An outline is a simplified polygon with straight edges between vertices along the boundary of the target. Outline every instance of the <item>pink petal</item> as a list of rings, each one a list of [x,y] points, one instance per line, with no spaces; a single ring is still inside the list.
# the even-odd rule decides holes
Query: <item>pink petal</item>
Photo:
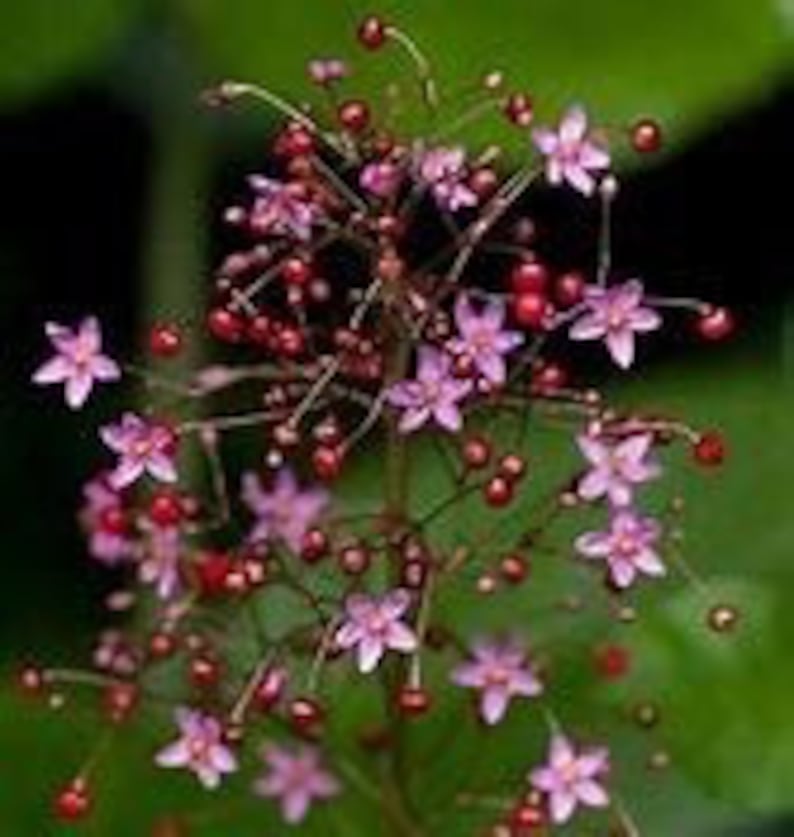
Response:
[[[407,610],[411,603],[411,595],[408,590],[397,588],[384,596],[381,602],[381,607],[384,613],[391,618],[396,619],[403,615]]]
[[[559,790],[551,794],[549,802],[552,821],[557,824],[564,824],[570,819],[576,807],[577,803],[575,795],[567,790]]]
[[[282,813],[285,821],[291,824],[295,824],[301,822],[305,817],[308,811],[310,804],[310,796],[303,788],[296,788],[285,793],[282,799]]]
[[[457,432],[463,427],[463,420],[459,409],[454,403],[447,403],[436,406],[433,412],[434,418],[439,425],[450,432]]]
[[[634,580],[636,575],[636,570],[632,562],[621,558],[617,558],[609,562],[610,574],[613,581],[616,586],[622,589],[628,588]]]
[[[545,155],[550,155],[555,152],[559,144],[559,139],[556,133],[547,128],[537,128],[532,131],[532,140],[541,153]]]
[[[119,490],[125,488],[135,482],[143,473],[144,467],[141,462],[126,457],[122,458],[115,470],[109,475],[109,482],[114,489]]]
[[[587,473],[580,480],[577,487],[577,492],[582,499],[589,500],[595,500],[611,490],[612,480],[608,472],[603,468],[595,468]]]
[[[386,642],[389,648],[400,652],[409,653],[417,649],[418,643],[416,636],[412,630],[402,623],[396,622],[389,626],[386,636]]]
[[[574,105],[568,109],[561,120],[558,133],[561,141],[566,144],[570,144],[579,142],[583,139],[587,129],[587,116],[585,111],[580,105]]]
[[[195,767],[195,772],[201,784],[208,790],[215,790],[220,784],[221,779],[219,773],[213,766],[205,764],[201,764]]]
[[[379,639],[365,634],[362,638],[358,645],[358,667],[361,673],[370,673],[375,669],[383,656],[384,652],[384,647],[383,642]]]
[[[453,683],[460,686],[470,688],[482,688],[486,681],[483,666],[478,663],[467,662],[459,665],[452,670],[450,677]]]
[[[67,405],[74,410],[80,409],[84,405],[90,394],[93,386],[93,379],[90,374],[78,373],[73,375],[66,381],[65,390],[65,396]]]
[[[556,769],[566,766],[575,758],[575,753],[569,740],[563,734],[555,734],[552,738],[550,746],[549,757],[549,762],[552,767]]]
[[[482,716],[485,722],[490,725],[494,725],[500,721],[505,715],[509,701],[509,695],[506,689],[502,687],[490,687],[483,691],[480,708]]]
[[[60,383],[69,378],[73,372],[73,366],[71,362],[59,355],[54,357],[39,367],[32,377],[32,381],[39,385],[44,385]]]
[[[628,323],[631,329],[637,332],[649,332],[658,329],[662,323],[662,319],[659,313],[653,309],[640,307],[631,313],[628,319]]]
[[[117,363],[111,359],[103,355],[98,355],[93,360],[91,364],[91,374],[97,379],[101,381],[111,381],[118,380],[121,376],[121,370]]]
[[[580,146],[579,153],[579,161],[582,167],[586,169],[594,169],[598,170],[608,168],[610,164],[610,155],[603,149],[594,143],[590,142],[585,142]]]
[[[611,550],[611,538],[607,533],[601,532],[587,532],[577,537],[574,543],[576,551],[589,558],[602,558],[608,556]]]
[[[637,554],[634,559],[635,566],[645,574],[653,576],[664,576],[666,573],[666,567],[656,553],[649,549],[644,549]]]
[[[630,328],[626,327],[614,330],[608,332],[605,339],[606,345],[610,354],[617,365],[624,369],[628,369],[633,363],[635,351],[635,343],[634,334]]]
[[[178,481],[178,474],[172,459],[164,454],[158,453],[152,453],[146,461],[146,470],[155,478],[163,482],[172,483]]]
[[[430,416],[430,408],[424,407],[411,408],[407,409],[402,416],[399,422],[398,427],[399,432],[406,434],[416,431],[426,423]]]
[[[600,808],[608,806],[609,802],[609,796],[603,787],[599,784],[591,780],[582,780],[576,784],[575,789],[576,795],[580,801],[587,805]]]
[[[355,622],[350,621],[344,623],[336,632],[334,638],[335,643],[341,648],[348,649],[356,645],[362,640],[363,634],[362,628]]]
[[[573,188],[586,196],[591,196],[595,189],[595,181],[591,175],[582,167],[579,164],[569,163],[563,165],[563,176]]]
[[[586,314],[574,322],[569,329],[569,337],[573,340],[581,341],[586,340],[600,339],[604,337],[606,329],[603,318],[596,314]]]
[[[180,739],[159,751],[155,756],[155,763],[162,767],[171,768],[184,766],[190,762],[191,758],[190,749],[185,739]]]

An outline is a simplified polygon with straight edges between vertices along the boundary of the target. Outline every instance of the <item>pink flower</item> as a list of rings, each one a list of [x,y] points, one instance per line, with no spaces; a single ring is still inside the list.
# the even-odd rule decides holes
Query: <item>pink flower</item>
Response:
[[[486,641],[479,641],[472,646],[473,659],[457,666],[451,673],[451,680],[460,686],[481,690],[480,705],[480,714],[487,724],[494,725],[503,719],[512,696],[534,697],[542,693],[542,685],[527,662],[525,653],[513,643],[498,643]]]
[[[314,746],[302,745],[294,752],[273,744],[268,744],[262,750],[261,756],[270,769],[254,783],[254,792],[264,797],[279,799],[283,818],[288,824],[296,824],[304,819],[313,801],[331,798],[340,792],[340,785],[336,778],[324,768],[319,752]]]
[[[99,432],[104,443],[119,456],[118,464],[109,477],[109,482],[112,488],[120,490],[135,482],[146,473],[159,481],[171,483],[176,481],[178,477],[173,459],[175,442],[173,433],[164,425],[148,421],[135,414],[127,412],[123,416],[119,423],[103,427]]]
[[[642,305],[643,285],[639,280],[630,280],[624,284],[607,288],[588,286],[585,292],[584,306],[589,310],[572,324],[568,335],[574,340],[599,340],[603,339],[609,352],[616,364],[625,370],[633,364],[635,353],[635,334],[648,332],[658,329],[661,324],[661,318],[657,311]]]
[[[450,340],[446,346],[452,353],[466,356],[471,359],[478,372],[491,383],[501,386],[506,380],[505,357],[523,343],[523,336],[518,332],[505,329],[504,325],[506,314],[504,304],[498,300],[491,301],[478,312],[474,310],[466,294],[460,293],[456,299],[454,312],[456,325],[460,336]]]
[[[653,443],[653,435],[649,433],[631,435],[618,442],[605,442],[598,438],[590,435],[581,435],[576,439],[583,456],[594,466],[580,479],[578,486],[579,496],[586,500],[591,501],[606,496],[614,506],[626,506],[632,501],[633,487],[658,477],[661,472],[660,466],[647,458]]]
[[[597,531],[584,533],[577,538],[575,544],[577,551],[588,558],[606,561],[612,581],[619,588],[629,587],[634,581],[638,573],[653,576],[663,576],[666,571],[663,563],[653,547],[660,534],[660,527],[657,521],[651,518],[639,516],[629,510],[621,510],[616,512],[611,521],[609,531]]]
[[[421,346],[418,351],[418,359],[416,379],[397,382],[390,387],[387,393],[389,403],[404,410],[399,425],[400,432],[409,433],[418,429],[431,419],[447,430],[455,432],[461,429],[463,422],[458,402],[468,395],[472,386],[470,381],[457,379],[451,374],[452,362],[449,355],[429,346]]]
[[[292,471],[285,467],[280,470],[274,479],[271,491],[264,491],[257,475],[249,472],[243,475],[241,497],[257,519],[248,538],[252,541],[280,539],[295,553],[300,552],[305,534],[317,521],[327,506],[329,499],[327,492],[319,488],[309,488],[301,490]]]
[[[401,619],[410,605],[411,597],[407,590],[398,588],[379,598],[356,593],[347,597],[345,608],[347,617],[335,634],[335,643],[343,649],[357,648],[358,669],[363,673],[374,671],[387,649],[409,654],[417,649],[418,643],[416,635]]]
[[[528,778],[533,787],[547,795],[551,819],[555,824],[564,824],[571,818],[576,808],[581,804],[599,809],[609,805],[609,796],[599,780],[609,769],[608,751],[603,748],[586,749],[577,754],[569,740],[561,734],[555,734],[551,741],[547,764],[531,771]]]
[[[255,175],[249,178],[249,183],[258,195],[251,210],[249,222],[253,231],[261,235],[291,236],[301,241],[307,241],[311,238],[312,228],[318,214],[316,206],[304,198],[303,194],[291,184],[287,184],[259,175]]]
[[[98,561],[108,566],[115,566],[131,557],[134,551],[134,543],[123,530],[117,531],[106,526],[106,519],[109,514],[121,510],[122,504],[121,494],[110,486],[108,475],[103,473],[86,483],[83,489],[85,502],[79,516],[89,535],[89,554]]]
[[[454,213],[462,208],[473,207],[478,204],[477,195],[466,185],[465,180],[467,175],[465,153],[462,148],[446,148],[440,147],[426,151],[420,155],[418,167],[418,178],[429,186],[438,205]]]
[[[156,594],[160,599],[167,600],[172,598],[180,592],[182,585],[180,570],[180,559],[183,547],[181,531],[175,526],[152,526],[149,532],[144,557],[139,567],[139,577],[142,583],[154,585]]]
[[[194,772],[203,786],[208,789],[214,789],[219,786],[222,776],[237,770],[237,760],[233,752],[223,743],[223,728],[217,719],[198,711],[180,707],[175,710],[175,719],[180,731],[180,737],[155,755],[155,763],[164,768],[185,768]]]
[[[349,69],[345,62],[339,59],[329,58],[323,59],[314,59],[308,62],[307,71],[310,78],[313,82],[321,86],[330,86],[349,75]]]
[[[362,188],[381,198],[387,198],[393,195],[399,187],[402,176],[400,169],[393,163],[386,161],[370,162],[362,168],[359,178],[359,182]]]
[[[116,362],[102,353],[100,324],[95,317],[86,317],[75,331],[55,323],[46,323],[45,331],[56,352],[55,356],[41,366],[32,377],[33,382],[40,385],[64,384],[65,399],[68,406],[75,410],[81,408],[89,397],[95,382],[108,382],[118,380],[122,373]]]
[[[550,184],[557,185],[566,180],[573,188],[586,195],[590,195],[594,191],[595,181],[590,172],[608,169],[611,161],[608,152],[590,139],[587,132],[588,126],[586,113],[582,107],[572,106],[564,115],[556,132],[547,128],[536,128],[532,134],[535,145],[546,158],[546,176]]]

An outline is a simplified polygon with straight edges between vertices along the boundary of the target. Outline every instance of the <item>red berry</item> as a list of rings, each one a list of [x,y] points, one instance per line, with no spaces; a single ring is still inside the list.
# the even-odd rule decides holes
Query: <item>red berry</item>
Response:
[[[492,167],[482,166],[473,171],[469,178],[468,185],[481,201],[487,200],[496,190],[499,184],[499,179],[497,173]]]
[[[176,642],[172,634],[160,631],[154,633],[150,636],[148,646],[150,656],[157,659],[161,659],[170,656],[175,650],[176,646]]]
[[[301,553],[302,559],[308,563],[315,563],[327,554],[329,549],[329,540],[327,535],[322,530],[314,528],[307,531],[302,538]]]
[[[545,294],[530,291],[520,293],[515,299],[513,305],[513,315],[518,324],[525,328],[536,329],[543,327],[549,310],[549,304]]]
[[[287,127],[276,139],[274,146],[275,153],[280,156],[290,158],[303,157],[312,153],[315,146],[315,141],[313,135],[305,126],[296,123]]]
[[[58,794],[54,802],[55,814],[58,819],[67,822],[74,822],[82,819],[89,813],[91,806],[91,798],[84,780],[77,779]]]
[[[353,133],[360,133],[368,126],[370,118],[370,113],[368,105],[364,102],[360,100],[349,100],[340,105],[337,112],[338,119],[344,128]]]
[[[324,481],[332,481],[339,475],[343,461],[343,453],[341,448],[324,445],[319,445],[314,451],[312,455],[312,466],[318,478]]]
[[[215,308],[210,311],[207,317],[207,325],[211,334],[219,340],[230,343],[235,343],[240,342],[245,332],[245,324],[243,319],[235,313],[225,308]]]
[[[511,823],[514,828],[519,829],[522,834],[526,834],[527,829],[533,830],[543,826],[545,823],[545,817],[543,809],[537,805],[527,803],[523,803],[514,809],[511,814]],[[528,833],[532,834],[532,830]]]
[[[513,482],[501,476],[493,476],[485,486],[484,491],[485,499],[489,506],[497,507],[501,507],[510,503],[514,495],[514,491]]]
[[[302,332],[297,328],[290,326],[285,326],[278,332],[277,345],[279,352],[285,356],[292,358],[300,356],[305,350],[305,340]]]
[[[546,267],[538,261],[530,260],[523,260],[516,265],[511,272],[510,277],[511,286],[516,295],[527,293],[543,294],[546,290],[549,282],[549,273]]]
[[[366,17],[359,26],[357,32],[357,37],[362,46],[370,50],[375,50],[381,47],[384,43],[386,39],[386,27],[384,21],[375,15]]]
[[[526,559],[522,555],[516,554],[510,554],[503,557],[500,562],[499,567],[500,575],[508,582],[514,584],[520,584],[526,577],[529,570],[529,565]]]
[[[719,431],[707,431],[701,435],[697,441],[693,445],[692,452],[695,459],[698,464],[709,467],[718,466],[722,464],[726,455],[726,446],[724,437]]]
[[[192,684],[200,688],[204,688],[212,686],[216,684],[220,677],[221,669],[218,661],[206,656],[197,656],[190,661],[189,668],[189,676]]]
[[[505,105],[504,110],[505,114],[510,122],[519,127],[525,127],[529,125],[533,118],[533,106],[531,98],[524,93],[517,92],[510,95]]]
[[[411,559],[404,562],[401,568],[401,582],[404,587],[415,590],[421,589],[425,584],[427,579],[428,569],[426,561],[422,560]]]
[[[44,677],[41,669],[33,665],[26,665],[17,674],[17,682],[22,691],[27,694],[34,695],[41,692],[44,684]]]
[[[615,644],[607,644],[596,648],[594,655],[594,661],[597,673],[605,679],[620,679],[628,673],[631,662],[628,649],[621,645]]]
[[[397,707],[402,714],[409,716],[418,716],[427,712],[431,704],[431,699],[429,693],[424,689],[417,687],[404,686],[400,690],[397,697]]]
[[[564,368],[558,364],[554,363],[544,363],[540,367],[533,371],[532,382],[532,391],[541,394],[545,392],[553,392],[565,387],[568,382],[568,374]]]
[[[184,512],[181,498],[173,492],[165,489],[156,492],[152,497],[149,504],[148,513],[149,519],[155,524],[162,527],[175,526],[181,522]]]
[[[644,118],[637,121],[631,128],[631,142],[633,149],[639,153],[652,153],[658,151],[662,144],[662,129],[658,122],[648,118]]]
[[[267,315],[259,313],[248,322],[246,332],[248,339],[253,343],[259,346],[269,347],[272,338],[271,325],[271,320]]]
[[[371,557],[369,551],[364,546],[353,544],[343,548],[339,556],[339,564],[342,571],[349,575],[354,576],[360,575],[368,570],[371,562]]]
[[[127,719],[135,708],[138,698],[138,689],[133,683],[113,683],[106,688],[103,695],[103,706],[108,716],[113,723],[121,723]]]
[[[701,315],[696,324],[696,330],[702,339],[715,342],[725,339],[735,331],[735,319],[730,309],[723,307],[715,307],[709,306]]]
[[[267,712],[271,710],[279,700],[283,694],[287,680],[286,672],[280,668],[275,668],[265,671],[256,687],[252,700],[257,709],[262,712]]]
[[[477,469],[484,467],[490,459],[491,455],[491,447],[487,440],[480,437],[473,437],[468,439],[464,443],[462,453],[464,462],[468,468]]]
[[[149,335],[149,349],[151,354],[157,357],[166,358],[175,356],[181,351],[183,344],[182,334],[178,326],[172,323],[160,323],[152,326]]]
[[[579,271],[570,271],[558,277],[555,283],[555,298],[558,304],[563,307],[570,307],[580,302],[583,297],[586,283],[585,277]]]
[[[127,515],[123,509],[119,506],[109,506],[102,511],[99,516],[98,523],[99,529],[107,534],[122,535],[126,533],[128,528],[128,522]]]
[[[295,730],[302,733],[313,732],[321,722],[324,716],[324,712],[322,708],[315,700],[305,697],[301,697],[293,700],[290,705],[289,712],[291,722]]]
[[[526,470],[526,463],[523,457],[516,454],[507,454],[501,458],[498,467],[499,474],[509,480],[516,481],[522,478]]]
[[[205,552],[195,566],[201,592],[207,596],[216,596],[227,592],[227,580],[232,569],[232,559],[226,552]]]
[[[293,257],[286,259],[281,268],[281,276],[288,285],[303,287],[308,282],[312,275],[312,266],[305,260],[298,257]]]

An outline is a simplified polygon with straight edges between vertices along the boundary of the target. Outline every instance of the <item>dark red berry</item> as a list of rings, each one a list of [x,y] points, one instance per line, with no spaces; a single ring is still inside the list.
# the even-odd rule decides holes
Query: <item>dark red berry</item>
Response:
[[[509,480],[516,481],[522,478],[526,470],[526,462],[523,457],[516,454],[507,454],[500,459],[498,466],[498,470],[499,474]]]
[[[274,146],[275,153],[280,156],[290,158],[303,157],[312,153],[315,147],[315,141],[313,135],[305,126],[296,123],[287,127],[276,139]]]
[[[152,326],[149,333],[149,349],[151,354],[156,357],[165,358],[176,356],[181,351],[183,344],[183,340],[181,331],[178,326],[172,323],[160,323]]]
[[[696,330],[702,339],[715,342],[723,340],[732,335],[735,329],[735,319],[730,309],[723,307],[713,307],[709,306],[700,316],[696,324]]]
[[[367,17],[362,21],[357,30],[357,37],[360,44],[370,50],[375,50],[381,47],[384,43],[386,39],[386,26],[383,20],[379,17],[373,15]]]
[[[701,435],[697,441],[693,444],[692,453],[697,463],[701,465],[709,467],[718,466],[722,464],[726,455],[726,444],[723,435],[717,431],[707,431]]]
[[[534,329],[542,328],[549,312],[549,302],[544,294],[532,291],[521,293],[515,297],[513,305],[513,315],[517,323],[525,328]]]
[[[464,441],[462,452],[464,462],[468,468],[475,469],[483,468],[489,462],[491,455],[491,447],[487,440],[480,437],[472,437]]]
[[[91,799],[86,782],[78,779],[71,783],[56,796],[54,804],[54,811],[57,818],[65,822],[73,822],[81,820],[89,813],[91,806]]]
[[[150,636],[148,645],[150,657],[157,659],[161,659],[169,656],[174,653],[176,646],[176,642],[174,636],[170,633],[159,631],[154,633]]]
[[[221,669],[217,660],[206,656],[197,656],[190,660],[189,669],[189,675],[191,683],[195,686],[201,688],[205,688],[213,686],[218,682],[221,673]]]
[[[314,528],[307,531],[302,538],[300,555],[302,559],[308,563],[314,563],[328,554],[329,548],[329,540],[327,535],[322,530]]]
[[[285,670],[280,668],[273,668],[264,672],[254,692],[252,700],[255,707],[262,712],[267,712],[271,710],[280,699],[283,694],[286,685],[287,679]]]
[[[312,269],[311,264],[304,259],[297,257],[292,257],[285,260],[281,268],[281,276],[288,285],[302,287],[306,285],[312,275]]]
[[[167,489],[163,489],[156,492],[152,497],[149,504],[148,513],[149,519],[155,524],[163,527],[170,526],[174,526],[180,523],[183,518],[184,511],[181,498],[173,492]]]
[[[402,714],[415,717],[426,713],[430,707],[431,703],[430,694],[424,689],[417,687],[404,686],[400,690],[397,697],[397,707]]]
[[[357,544],[353,544],[344,547],[339,554],[339,565],[343,572],[349,575],[354,576],[360,575],[368,570],[371,562],[371,556],[369,550],[362,546]]]
[[[502,578],[512,584],[519,584],[527,577],[529,570],[529,564],[525,557],[521,555],[513,553],[505,556],[500,560],[499,567],[499,571]]]
[[[219,340],[230,343],[237,343],[243,338],[245,331],[245,323],[242,317],[235,313],[225,308],[215,308],[210,311],[207,317],[207,325],[211,334]]]
[[[287,357],[294,358],[300,356],[305,350],[306,346],[303,334],[297,327],[287,326],[281,329],[278,335],[277,342],[278,351],[283,355]]]
[[[605,679],[620,679],[628,673],[631,663],[630,655],[628,649],[624,646],[616,644],[606,644],[595,649],[594,656],[594,661],[597,673]]]
[[[42,690],[44,685],[44,678],[42,670],[36,666],[32,665],[25,665],[17,674],[16,680],[21,690],[25,693],[31,695],[39,694]]]
[[[343,452],[340,447],[321,445],[316,448],[312,455],[312,466],[318,478],[324,481],[333,481],[340,473],[343,461]]]
[[[549,281],[549,271],[542,263],[532,260],[522,260],[512,270],[510,276],[511,287],[517,296],[526,293],[544,294],[547,289]]]
[[[138,689],[133,683],[114,683],[105,688],[103,695],[103,707],[110,720],[114,723],[122,723],[131,715],[138,701]]]
[[[206,596],[218,596],[228,591],[227,580],[233,567],[232,559],[228,553],[217,551],[204,552],[195,565],[195,569],[201,591]]]
[[[360,100],[350,100],[340,104],[337,113],[340,124],[346,129],[353,133],[359,133],[366,129],[370,120],[370,113],[368,105],[364,102]]]
[[[534,805],[529,803],[522,803],[513,810],[510,818],[511,824],[514,828],[518,829],[522,836],[526,834],[529,829],[533,830],[543,826],[546,820],[543,808],[538,805]],[[528,834],[532,834],[531,830]]]
[[[536,393],[542,394],[546,392],[553,392],[565,387],[568,382],[568,374],[564,368],[558,364],[554,363],[544,363],[533,371],[532,380],[532,391]]]
[[[584,275],[577,271],[569,271],[559,276],[556,281],[554,291],[555,299],[560,306],[565,307],[573,306],[583,299],[586,282]]]
[[[518,92],[510,95],[505,105],[504,110],[505,114],[510,122],[519,127],[526,127],[532,122],[533,116],[533,104],[531,98],[525,93]]]
[[[259,346],[269,347],[272,337],[270,317],[260,313],[255,316],[248,322],[246,332],[248,340]]]
[[[315,731],[324,718],[324,711],[316,700],[306,697],[300,697],[295,699],[290,703],[289,710],[290,719],[294,729],[299,732],[306,733]]]
[[[486,484],[484,488],[484,496],[487,503],[493,507],[501,507],[510,503],[514,495],[513,481],[507,479],[502,476],[493,476]]]
[[[109,506],[102,511],[99,516],[98,523],[99,529],[107,534],[122,535],[127,532],[129,523],[126,512],[119,506]]]
[[[631,142],[633,149],[639,153],[651,153],[656,152],[661,148],[662,142],[662,130],[660,125],[657,121],[648,118],[644,118],[637,121],[631,128]]]
[[[496,190],[499,184],[499,179],[497,173],[493,168],[486,166],[482,166],[473,171],[469,178],[468,185],[481,201],[487,200]]]

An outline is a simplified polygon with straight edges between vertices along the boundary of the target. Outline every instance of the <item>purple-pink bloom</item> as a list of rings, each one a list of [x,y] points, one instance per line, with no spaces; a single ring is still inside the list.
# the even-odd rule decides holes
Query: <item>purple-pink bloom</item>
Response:
[[[368,163],[363,167],[359,176],[359,182],[361,187],[378,197],[385,198],[391,197],[397,190],[402,179],[402,173],[399,167],[390,161],[377,161]]]
[[[621,507],[631,504],[634,487],[658,477],[662,471],[660,465],[649,458],[653,442],[653,433],[637,433],[618,441],[604,441],[596,436],[584,434],[577,437],[578,449],[593,467],[579,480],[577,491],[581,498],[590,501],[606,496],[613,505]]]
[[[439,206],[453,212],[462,208],[473,207],[478,204],[477,194],[465,183],[467,173],[465,152],[461,147],[451,148],[440,147],[425,151],[419,155],[418,174],[420,180],[429,186],[434,197]]]
[[[312,228],[317,219],[318,211],[316,206],[304,197],[303,192],[291,185],[259,175],[254,175],[249,178],[249,182],[257,195],[251,210],[249,221],[252,230],[261,235],[276,235],[291,236],[301,241],[307,241],[311,238]]]
[[[455,322],[460,336],[448,340],[447,347],[453,354],[466,356],[472,361],[478,372],[492,384],[501,385],[506,381],[506,370],[505,357],[523,343],[523,334],[504,328],[506,313],[504,304],[499,300],[492,300],[476,311],[466,293],[460,293],[456,299],[454,310]]]
[[[340,59],[330,58],[311,59],[308,63],[307,70],[310,79],[315,83],[322,86],[329,86],[348,76],[349,74],[349,69],[346,63]]]
[[[86,317],[76,330],[51,322],[45,325],[45,333],[57,353],[34,373],[32,380],[38,385],[64,384],[65,399],[68,406],[76,410],[84,405],[97,381],[106,382],[118,380],[121,376],[121,371],[117,363],[102,353],[102,342],[100,325],[96,317]]]
[[[387,650],[392,650],[402,653],[412,653],[419,646],[416,634],[401,620],[411,604],[410,592],[398,587],[379,598],[356,593],[348,596],[345,603],[346,618],[335,634],[335,643],[342,649],[356,649],[359,670],[364,674],[374,670]]]
[[[303,538],[309,529],[316,524],[329,502],[327,491],[317,487],[301,489],[292,471],[285,466],[275,475],[270,491],[265,491],[258,476],[250,472],[243,475],[241,497],[257,519],[249,535],[250,541],[260,541],[280,539],[296,554],[301,550]]]
[[[634,279],[623,284],[607,288],[594,285],[586,287],[583,305],[587,312],[574,321],[568,334],[572,340],[603,340],[611,356],[617,365],[626,370],[633,364],[635,353],[635,334],[648,332],[658,329],[662,321],[658,312],[642,304],[644,291],[641,281]]]
[[[222,724],[215,718],[196,710],[180,707],[175,710],[175,719],[180,731],[180,738],[157,753],[154,759],[157,765],[167,768],[185,768],[191,770],[206,789],[214,789],[219,786],[222,776],[237,771],[237,760],[233,752],[224,742]]]
[[[452,682],[460,686],[480,690],[480,714],[487,724],[493,725],[501,721],[507,711],[510,700],[515,696],[532,697],[541,694],[543,687],[527,660],[525,652],[513,642],[498,642],[482,640],[473,644],[471,659],[458,665],[451,673]]]
[[[640,516],[627,509],[623,509],[616,512],[612,517],[609,531],[596,531],[584,533],[576,539],[575,544],[577,551],[587,558],[606,561],[611,579],[618,588],[628,588],[634,581],[638,573],[650,576],[663,576],[667,570],[653,546],[661,534],[661,528],[658,522],[652,518]]]
[[[341,788],[337,779],[324,766],[319,751],[314,747],[307,745],[301,745],[294,751],[272,744],[266,744],[260,753],[269,770],[255,782],[253,789],[256,794],[268,798],[279,799],[283,818],[288,824],[297,824],[304,819],[312,803],[316,800],[328,799],[338,794]]]
[[[579,805],[600,808],[609,806],[609,795],[599,780],[609,771],[609,752],[604,748],[585,749],[577,753],[570,741],[562,734],[556,733],[551,740],[547,763],[531,771],[528,778],[533,787],[547,795],[550,817],[555,824],[564,824],[569,820]]]
[[[178,526],[152,526],[149,530],[144,555],[139,567],[139,577],[142,583],[153,585],[157,596],[165,601],[177,595],[182,589],[182,580],[180,570],[180,560],[183,549],[182,534]]]
[[[387,399],[391,405],[404,411],[399,424],[400,433],[414,432],[431,419],[446,430],[457,432],[462,428],[463,420],[458,403],[470,393],[472,386],[471,381],[455,378],[452,372],[452,361],[449,355],[429,346],[421,346],[418,351],[416,379],[396,382],[387,390]]]
[[[586,112],[579,106],[572,106],[564,115],[556,131],[543,127],[536,128],[532,134],[535,145],[546,158],[546,175],[548,182],[556,186],[566,181],[575,189],[588,196],[594,192],[595,180],[591,173],[608,169],[610,162],[609,153],[588,135],[588,122]]]
[[[115,566],[131,557],[134,551],[133,541],[122,531],[116,531],[103,526],[103,520],[106,515],[121,509],[122,501],[120,493],[109,484],[109,474],[102,473],[90,480],[84,485],[83,492],[85,502],[80,512],[80,518],[89,535],[88,547],[90,555],[99,562],[109,566]]]
[[[112,488],[120,490],[130,485],[147,473],[157,480],[169,483],[176,482],[178,477],[174,461],[174,449],[175,439],[172,431],[162,424],[148,421],[133,413],[128,412],[123,415],[119,423],[103,427],[100,431],[101,440],[120,457],[116,467],[110,474],[109,481]]]

